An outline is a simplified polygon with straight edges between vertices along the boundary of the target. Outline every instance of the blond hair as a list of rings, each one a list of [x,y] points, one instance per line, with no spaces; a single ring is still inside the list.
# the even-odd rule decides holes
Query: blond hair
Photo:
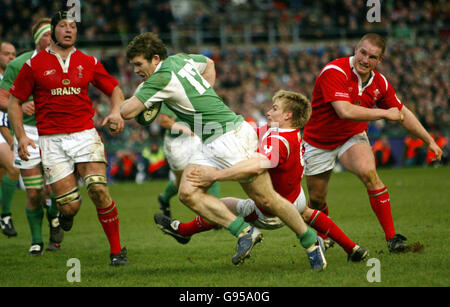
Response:
[[[272,99],[273,103],[277,100],[282,101],[282,112],[292,112],[292,125],[296,128],[302,128],[305,126],[311,115],[312,109],[310,100],[305,96],[303,94],[291,91],[280,90],[275,93]]]

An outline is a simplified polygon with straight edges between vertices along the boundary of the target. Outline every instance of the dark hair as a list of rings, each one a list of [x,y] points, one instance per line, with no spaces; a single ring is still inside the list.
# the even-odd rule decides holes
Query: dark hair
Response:
[[[154,55],[158,55],[163,60],[168,57],[167,48],[159,37],[155,34],[151,32],[147,32],[141,34],[137,36],[128,44],[126,52],[127,59],[131,60],[137,56],[142,55],[146,60],[151,61]]]

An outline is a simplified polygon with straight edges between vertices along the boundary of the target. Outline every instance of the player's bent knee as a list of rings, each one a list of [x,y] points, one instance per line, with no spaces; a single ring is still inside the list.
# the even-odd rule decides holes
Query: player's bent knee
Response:
[[[84,179],[88,192],[89,196],[94,199],[96,200],[100,200],[104,197],[108,196],[107,185],[107,180],[105,176],[96,174],[90,174],[92,175],[87,175]]]
[[[56,196],[55,199],[56,203],[61,210],[65,215],[75,215],[78,210],[80,202],[81,202],[81,195],[79,191],[78,187],[76,187],[62,195]]]

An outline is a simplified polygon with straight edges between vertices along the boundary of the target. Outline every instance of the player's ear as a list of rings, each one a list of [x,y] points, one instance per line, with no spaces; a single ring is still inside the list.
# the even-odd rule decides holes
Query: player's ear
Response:
[[[160,56],[158,54],[154,54],[156,55],[153,55],[152,62],[154,62],[154,64],[159,64],[159,63],[161,60]]]

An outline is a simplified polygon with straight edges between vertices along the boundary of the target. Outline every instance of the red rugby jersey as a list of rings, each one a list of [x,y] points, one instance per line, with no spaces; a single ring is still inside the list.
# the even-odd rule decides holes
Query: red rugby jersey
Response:
[[[303,139],[308,143],[316,147],[326,149],[333,149],[344,143],[353,136],[366,130],[367,128],[367,122],[363,121],[356,121],[340,119],[330,102],[341,100],[348,101],[354,104],[369,108],[375,107],[386,109],[396,106],[400,111],[403,105],[397,97],[393,88],[386,78],[382,74],[375,70],[372,71],[368,84],[364,87],[362,87],[361,79],[354,69],[352,63],[352,57],[343,57],[335,60],[327,64],[321,71],[316,80],[313,92],[312,103],[312,114],[304,129]]]
[[[275,191],[292,203],[297,199],[301,191],[301,182],[303,174],[304,165],[303,158],[304,149],[301,145],[301,139],[300,129],[288,129],[270,128],[264,126],[257,129],[257,133],[259,138],[259,145],[258,152],[263,154],[271,160],[273,168],[268,169]]]
[[[105,94],[109,96],[119,82],[107,72],[102,64],[94,56],[88,56],[75,48],[64,62],[59,55],[48,48],[33,57],[24,64],[10,90],[11,94],[24,101],[32,94],[34,96],[36,121],[39,135],[70,133],[86,130],[94,127],[93,119],[95,112],[88,94],[89,83],[91,83]]]

